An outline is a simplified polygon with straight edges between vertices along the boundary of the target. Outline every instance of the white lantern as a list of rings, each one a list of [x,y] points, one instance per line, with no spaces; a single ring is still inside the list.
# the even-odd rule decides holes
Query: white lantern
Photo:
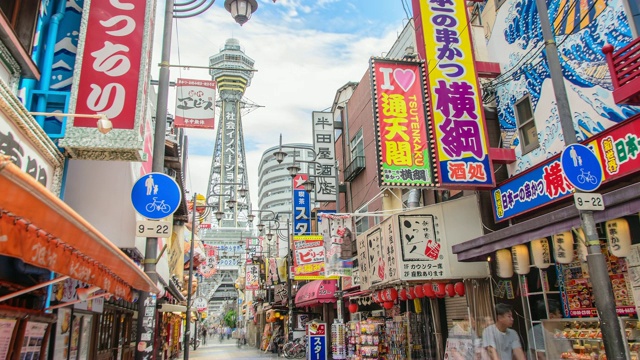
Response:
[[[496,272],[498,277],[503,278],[511,278],[513,275],[513,266],[511,252],[509,249],[503,249],[496,251]]]
[[[631,252],[631,236],[628,222],[625,219],[619,218],[605,222],[605,229],[610,253],[617,257],[627,257]]]
[[[581,229],[583,228],[578,228],[575,230],[577,234],[577,240],[576,238],[577,244],[577,253],[578,257],[582,262],[586,262],[587,260],[588,249],[586,244],[587,240],[583,230]]]
[[[574,247],[574,239],[573,235],[571,231],[567,231],[554,235],[553,238],[554,254],[556,262],[562,264],[568,264],[573,261]]]
[[[551,264],[551,254],[548,239],[546,238],[542,238],[531,241],[531,249],[534,266],[540,269],[547,269]]]
[[[512,252],[513,267],[515,272],[520,275],[525,275],[529,273],[530,269],[530,262],[529,249],[525,244],[513,246],[511,250]]]

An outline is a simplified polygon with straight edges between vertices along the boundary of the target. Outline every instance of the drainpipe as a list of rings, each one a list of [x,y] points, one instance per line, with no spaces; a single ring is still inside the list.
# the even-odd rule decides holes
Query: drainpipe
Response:
[[[408,208],[415,208],[419,207],[421,195],[421,190],[419,189],[411,189],[408,195]]]
[[[52,68],[56,41],[59,25],[64,17],[66,6],[66,0],[59,0],[56,12],[51,18],[46,41],[44,55],[42,61],[42,65],[40,68],[42,71],[38,88],[42,91],[48,91],[50,87]],[[46,95],[38,97],[36,112],[46,112],[47,103],[48,97]],[[45,116],[39,114],[36,118],[39,125],[44,129],[44,122]]]

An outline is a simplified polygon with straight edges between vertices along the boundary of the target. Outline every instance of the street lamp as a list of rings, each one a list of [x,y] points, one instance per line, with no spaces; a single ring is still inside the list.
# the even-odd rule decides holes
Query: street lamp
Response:
[[[224,5],[227,11],[229,11],[236,22],[242,26],[245,23],[250,19],[253,12],[255,12],[258,6],[257,2],[254,0],[226,0]]]

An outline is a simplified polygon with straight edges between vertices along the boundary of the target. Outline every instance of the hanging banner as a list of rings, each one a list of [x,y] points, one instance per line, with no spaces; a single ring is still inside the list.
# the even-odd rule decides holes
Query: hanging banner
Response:
[[[353,266],[352,256],[356,252],[355,243],[355,237],[353,233],[353,218],[349,215],[343,215],[339,216],[328,214],[318,214],[318,217],[324,219],[318,222],[318,230],[324,241],[326,256],[326,262],[325,267],[327,275],[346,276],[350,276]]]
[[[488,140],[481,98],[481,94],[474,60],[469,22],[466,3],[462,1],[435,1],[413,0],[416,23],[421,23],[422,27],[417,27],[416,36],[419,52],[429,65],[428,74],[428,96],[430,100],[431,127],[435,139],[438,181],[444,187],[487,189],[495,186],[492,163],[489,158]]]
[[[337,185],[336,183],[337,175],[334,140],[333,112],[312,112],[313,126],[313,137],[314,149],[316,157],[315,161],[319,164],[315,164],[315,189],[316,201],[321,202],[335,202]]]
[[[260,272],[259,265],[255,264],[246,264],[245,281],[245,290],[258,290],[260,287],[259,281],[260,277]]]
[[[379,58],[370,58],[370,69],[373,95],[374,117],[378,158],[378,177],[380,186],[435,186],[431,155],[429,148],[428,133],[426,116],[425,86],[424,82],[425,76],[422,62],[397,61]]]
[[[176,85],[176,106],[174,120],[174,127],[191,128],[214,129],[215,119],[215,105],[216,85],[216,81],[206,80],[186,79],[178,78]]]
[[[209,278],[216,273],[217,260],[216,247],[208,244],[204,244],[203,247],[204,247],[205,261],[200,264],[197,269],[197,272],[205,278]]]
[[[308,180],[308,174],[298,174],[293,180],[293,191],[294,215],[293,224],[294,226],[293,235],[309,235],[311,232],[311,223],[310,219],[311,205],[310,196],[308,192],[304,190],[303,184]]]

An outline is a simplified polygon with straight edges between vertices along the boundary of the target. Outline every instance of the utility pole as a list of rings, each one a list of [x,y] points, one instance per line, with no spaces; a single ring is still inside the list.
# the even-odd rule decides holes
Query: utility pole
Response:
[[[626,351],[619,320],[617,315],[613,291],[606,264],[606,260],[602,251],[592,211],[580,211],[581,225],[584,231],[588,248],[587,261],[596,306],[600,319],[600,324],[607,360],[626,360]],[[577,143],[572,117],[555,40],[550,23],[547,6],[545,0],[536,0],[545,46],[546,53],[563,134],[566,146]]]

